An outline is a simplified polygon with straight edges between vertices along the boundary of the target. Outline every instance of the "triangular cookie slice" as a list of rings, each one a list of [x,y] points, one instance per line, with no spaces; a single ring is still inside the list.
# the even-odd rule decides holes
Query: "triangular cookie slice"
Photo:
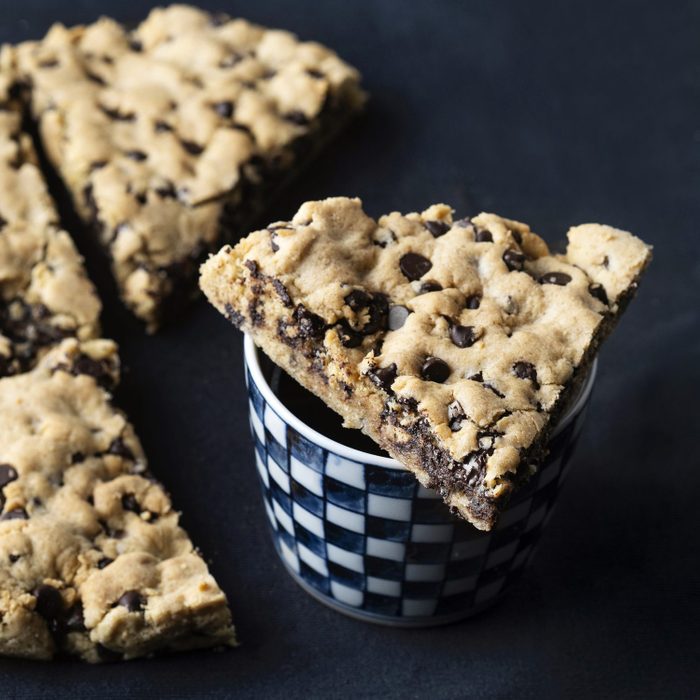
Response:
[[[234,644],[234,634],[226,598],[183,529],[167,494],[149,472],[141,446],[125,416],[113,407],[107,388],[117,380],[118,360],[113,342],[98,339],[82,344],[72,338],[46,354],[32,372],[0,380],[0,654],[47,660],[57,653],[75,655],[90,662],[134,658],[155,652]]]
[[[420,214],[392,213],[375,221],[365,214],[358,199],[335,198],[304,204],[291,222],[277,222],[213,256],[202,268],[201,287],[214,306],[251,337],[280,366],[344,417],[348,427],[360,428],[415,473],[423,485],[439,489],[448,503],[480,529],[491,530],[506,499],[542,459],[550,429],[584,376],[598,346],[636,290],[639,277],[650,259],[650,248],[630,234],[601,224],[571,228],[566,255],[550,255],[545,242],[525,225],[490,214],[455,221],[450,207],[436,204]]]
[[[86,275],[81,258],[67,233],[58,229],[58,216],[36,163],[36,157],[29,136],[21,130],[22,117],[19,105],[11,90],[11,77],[0,72],[0,377],[19,373],[30,369],[45,351],[68,336],[86,340],[99,336],[99,316],[101,305],[93,287]]]
[[[153,330],[195,290],[196,270],[205,254],[245,230],[245,224],[267,201],[291,171],[297,169],[354,115],[365,101],[356,71],[318,43],[302,42],[288,32],[269,30],[240,19],[231,19],[182,5],[156,9],[132,32],[106,17],[92,25],[69,28],[56,24],[43,40],[6,49],[2,60],[6,70],[18,70],[19,85],[26,86],[45,150],[63,178],[82,217],[93,226],[108,254],[124,301]]]

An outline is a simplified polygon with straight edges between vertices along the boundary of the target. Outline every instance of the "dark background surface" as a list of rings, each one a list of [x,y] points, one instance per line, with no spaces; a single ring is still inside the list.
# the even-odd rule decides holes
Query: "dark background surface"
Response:
[[[291,217],[301,201],[336,194],[361,195],[370,214],[419,210],[438,200],[450,203],[460,216],[488,209],[527,222],[552,243],[562,238],[569,225],[596,220],[631,230],[655,245],[655,259],[636,300],[602,354],[597,388],[569,482],[530,569],[500,606],[470,621],[441,629],[406,631],[380,628],[347,619],[313,601],[285,573],[268,538],[248,434],[239,334],[202,301],[179,326],[147,338],[119,307],[99,261],[89,264],[106,298],[105,333],[119,340],[126,370],[119,398],[139,430],[155,471],[168,485],[190,534],[212,562],[213,571],[230,597],[243,646],[230,653],[200,653],[99,667],[0,660],[0,696],[21,698],[234,697],[494,697],[691,698],[700,694],[700,530],[698,526],[700,343],[700,43],[700,5],[696,2],[451,2],[270,0],[222,2],[210,6],[329,44],[361,70],[373,98],[366,112],[269,211],[266,220]],[[94,20],[101,12],[134,23],[147,14],[148,2],[0,2],[0,41],[39,38],[55,19],[69,24]],[[90,251],[80,228],[69,217],[65,220],[84,250]]]

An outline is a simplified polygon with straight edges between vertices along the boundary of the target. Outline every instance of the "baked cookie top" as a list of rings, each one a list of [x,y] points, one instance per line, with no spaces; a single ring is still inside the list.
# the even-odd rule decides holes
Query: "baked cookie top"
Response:
[[[89,26],[66,27],[55,24],[43,40],[6,49],[5,64],[15,65],[20,78],[30,85],[32,114],[38,121],[46,151],[66,181],[83,216],[98,223],[104,244],[108,246],[125,297],[136,313],[154,325],[158,298],[171,292],[165,279],[183,261],[200,255],[219,239],[224,204],[240,205],[245,186],[263,183],[272,171],[283,170],[294,163],[299,144],[319,132],[321,116],[337,111],[341,117],[359,107],[364,99],[357,72],[321,44],[299,41],[294,35],[182,5],[154,9],[145,21],[131,31],[106,17]]]
[[[70,336],[85,340],[96,337],[99,333],[99,316],[101,305],[95,291],[86,274],[82,259],[67,233],[59,229],[58,217],[37,164],[36,156],[29,136],[22,131],[20,107],[12,93],[10,76],[0,72],[0,377],[30,369],[45,349]]]
[[[167,494],[149,473],[140,442],[123,414],[113,407],[106,386],[112,386],[118,378],[118,360],[114,343],[100,339],[81,344],[72,338],[49,352],[32,372],[0,380],[0,620],[0,653],[33,658],[49,658],[58,650],[92,661],[141,656],[155,651],[233,643],[233,634],[226,599],[179,523]]]
[[[321,361],[327,362],[329,374],[342,367],[342,382],[361,383],[382,393],[387,405],[412,406],[454,462],[453,478],[458,471],[467,485],[481,488],[489,498],[497,499],[509,492],[522,461],[544,431],[566,387],[591,358],[606,319],[614,317],[650,259],[650,248],[627,232],[596,224],[572,227],[566,254],[552,255],[543,240],[522,223],[485,213],[470,219],[454,219],[451,207],[439,203],[420,213],[386,215],[375,221],[364,213],[359,199],[335,198],[304,204],[290,222],[279,222],[250,235],[234,248],[226,247],[203,266],[201,285],[213,304],[256,336],[256,325],[270,329],[273,323],[253,317],[250,289],[261,288],[261,280],[272,280],[282,310],[302,323],[283,322],[286,336],[314,336],[323,347]],[[346,421],[358,427],[364,424],[363,407],[347,399]],[[331,382],[329,391],[343,392]]]

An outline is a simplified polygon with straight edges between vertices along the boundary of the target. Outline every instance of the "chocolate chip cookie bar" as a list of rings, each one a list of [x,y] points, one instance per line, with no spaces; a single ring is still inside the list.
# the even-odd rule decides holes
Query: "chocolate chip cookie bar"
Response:
[[[99,315],[101,306],[94,289],[86,275],[81,258],[67,233],[59,229],[57,215],[36,162],[36,156],[28,136],[22,131],[20,106],[6,73],[0,73],[0,377],[16,374],[30,369],[45,350],[71,336],[85,341],[99,334]]]
[[[155,10],[132,32],[106,17],[90,26],[54,26],[43,40],[6,49],[4,63],[18,72],[49,159],[60,172],[82,217],[91,224],[110,258],[124,302],[154,330],[196,290],[196,270],[206,254],[245,230],[245,223],[260,209],[291,171],[295,170],[348,121],[364,102],[357,72],[323,45],[300,41],[288,32],[265,29],[245,21],[207,13],[191,7],[178,5]]]
[[[392,213],[375,221],[364,213],[358,199],[335,198],[303,204],[291,222],[280,221],[243,239],[235,248],[227,246],[203,265],[200,284],[211,303],[235,325],[250,334],[269,357],[342,416],[347,427],[359,428],[416,474],[423,486],[439,489],[446,502],[480,529],[491,530],[510,493],[534,471],[545,453],[549,432],[583,379],[596,350],[636,290],[639,278],[650,259],[650,248],[627,232],[592,223],[570,229],[566,255],[551,255],[544,241],[523,224],[490,214],[454,220],[450,207],[436,204],[420,214]]]
[[[234,634],[226,598],[178,522],[179,518],[162,486],[150,475],[141,445],[126,417],[113,407],[108,389],[118,379],[118,361],[115,344],[105,340],[81,342],[70,338],[44,356],[33,371],[0,380],[0,654],[46,660],[57,654],[73,655],[90,662],[132,658],[162,651],[234,644]]]

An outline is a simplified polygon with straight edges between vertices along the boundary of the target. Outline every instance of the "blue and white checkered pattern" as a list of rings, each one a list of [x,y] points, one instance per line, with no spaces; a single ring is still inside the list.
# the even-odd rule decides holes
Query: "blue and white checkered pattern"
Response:
[[[492,532],[482,532],[451,514],[436,492],[423,488],[407,470],[350,461],[311,442],[283,420],[265,400],[246,369],[250,406],[250,422],[255,444],[255,458],[275,544],[284,563],[299,581],[329,604],[357,616],[394,623],[436,623],[466,616],[493,602],[522,571],[549,516],[583,420],[583,411],[551,442],[549,458],[537,474],[513,498]]]

